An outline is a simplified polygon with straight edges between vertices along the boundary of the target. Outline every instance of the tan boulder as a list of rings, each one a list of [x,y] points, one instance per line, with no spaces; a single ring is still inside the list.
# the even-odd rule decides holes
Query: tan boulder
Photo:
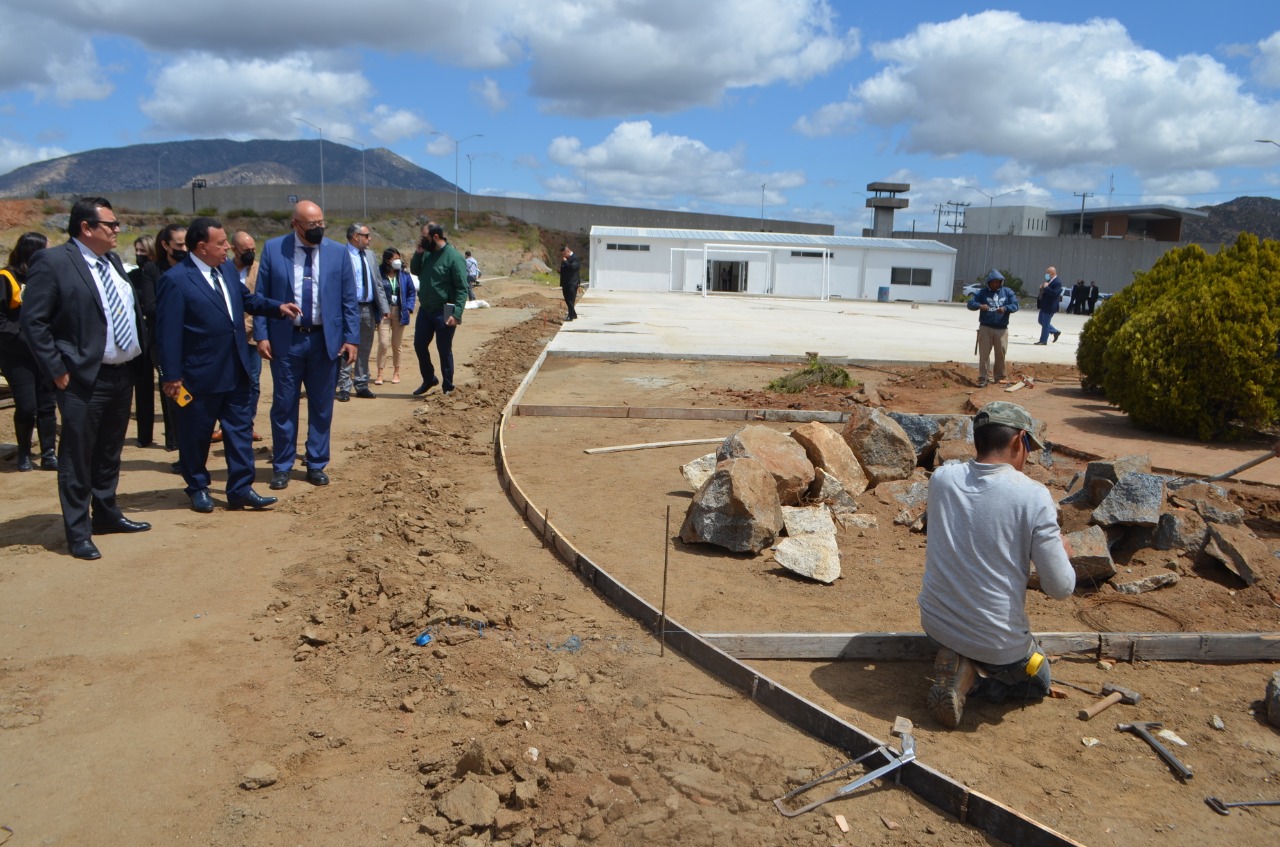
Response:
[[[795,428],[790,436],[803,447],[810,462],[840,483],[846,493],[854,498],[866,490],[868,483],[867,477],[853,452],[843,438],[830,426],[817,422],[811,422]]]
[[[873,487],[881,482],[908,478],[917,465],[917,456],[912,442],[899,424],[886,414],[878,409],[855,407],[842,433],[842,437],[851,449]]]
[[[711,543],[733,551],[758,553],[770,545],[783,528],[783,516],[775,479],[758,459],[743,458],[720,461],[711,477],[694,496],[680,532],[680,539],[686,543]]]
[[[755,425],[745,427],[728,437],[717,451],[717,460],[751,458],[759,461],[774,478],[780,503],[787,505],[798,505],[814,479],[814,467],[808,458],[803,447],[790,437],[767,426]]]

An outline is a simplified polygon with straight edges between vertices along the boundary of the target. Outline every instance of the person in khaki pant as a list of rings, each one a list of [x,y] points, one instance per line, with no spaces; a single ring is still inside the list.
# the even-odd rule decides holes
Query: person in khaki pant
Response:
[[[994,268],[986,277],[987,289],[972,295],[967,304],[969,311],[979,311],[979,324],[977,341],[979,361],[978,388],[988,385],[988,363],[994,351],[994,378],[997,383],[1005,380],[1005,361],[1007,346],[1007,332],[1010,315],[1019,309],[1017,296],[1014,292],[1003,287],[1004,277]]]

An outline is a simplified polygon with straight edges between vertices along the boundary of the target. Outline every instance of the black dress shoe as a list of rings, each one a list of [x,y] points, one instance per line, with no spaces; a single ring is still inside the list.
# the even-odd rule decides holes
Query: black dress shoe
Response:
[[[227,510],[235,511],[244,509],[246,506],[254,510],[262,510],[278,502],[278,498],[270,496],[262,496],[250,489],[247,494],[243,497],[238,498],[228,497]]]
[[[122,515],[114,519],[93,520],[92,525],[92,530],[95,535],[118,533],[133,533],[149,531],[152,527],[150,523],[132,521]]]
[[[329,478],[323,469],[313,468],[308,468],[306,474],[307,481],[313,485],[318,486],[327,486],[330,482]]]
[[[43,452],[41,457],[40,469],[48,471],[58,471],[59,465],[55,450],[51,449]]]
[[[209,513],[213,511],[214,505],[208,490],[202,489],[189,494],[192,510],[201,513]]]
[[[181,475],[182,471],[180,462],[173,462],[170,466],[171,473]]]
[[[422,383],[417,389],[413,390],[412,394],[415,396],[420,396],[424,394],[432,388],[439,384],[438,379],[432,379],[431,381]]]
[[[342,390],[337,393],[336,397],[337,401],[342,402],[348,402],[350,399],[350,391]]]
[[[150,439],[146,439],[138,438],[136,443],[139,448],[146,448],[151,447],[154,443],[154,441]]]
[[[25,472],[33,470],[34,466],[31,453],[29,452],[18,452],[16,462],[16,469],[20,472]]]
[[[282,490],[287,488],[289,483],[290,475],[288,471],[274,471],[269,486],[270,490]]]
[[[91,540],[86,540],[69,543],[69,551],[72,556],[79,559],[88,560],[96,560],[101,558],[101,553]]]
[[[1053,340],[1056,344],[1061,334],[1061,332],[1054,332],[1053,335]]]
[[[369,399],[376,399],[377,395],[368,388],[364,388],[357,390],[356,395],[358,398]]]

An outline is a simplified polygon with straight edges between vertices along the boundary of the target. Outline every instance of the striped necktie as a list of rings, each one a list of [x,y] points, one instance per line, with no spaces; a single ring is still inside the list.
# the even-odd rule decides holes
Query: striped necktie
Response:
[[[108,262],[100,257],[95,264],[106,295],[111,319],[111,329],[114,342],[121,353],[126,353],[134,346],[133,326],[125,307],[124,300],[117,286]]]
[[[220,274],[218,268],[210,268],[212,282],[220,303],[225,311],[229,314],[225,293]]]

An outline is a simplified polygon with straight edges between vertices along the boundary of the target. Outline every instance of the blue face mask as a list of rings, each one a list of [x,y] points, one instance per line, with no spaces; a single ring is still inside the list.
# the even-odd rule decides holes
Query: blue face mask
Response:
[[[1045,272],[1044,277],[1045,281],[1050,281],[1052,278],[1050,274]]]

